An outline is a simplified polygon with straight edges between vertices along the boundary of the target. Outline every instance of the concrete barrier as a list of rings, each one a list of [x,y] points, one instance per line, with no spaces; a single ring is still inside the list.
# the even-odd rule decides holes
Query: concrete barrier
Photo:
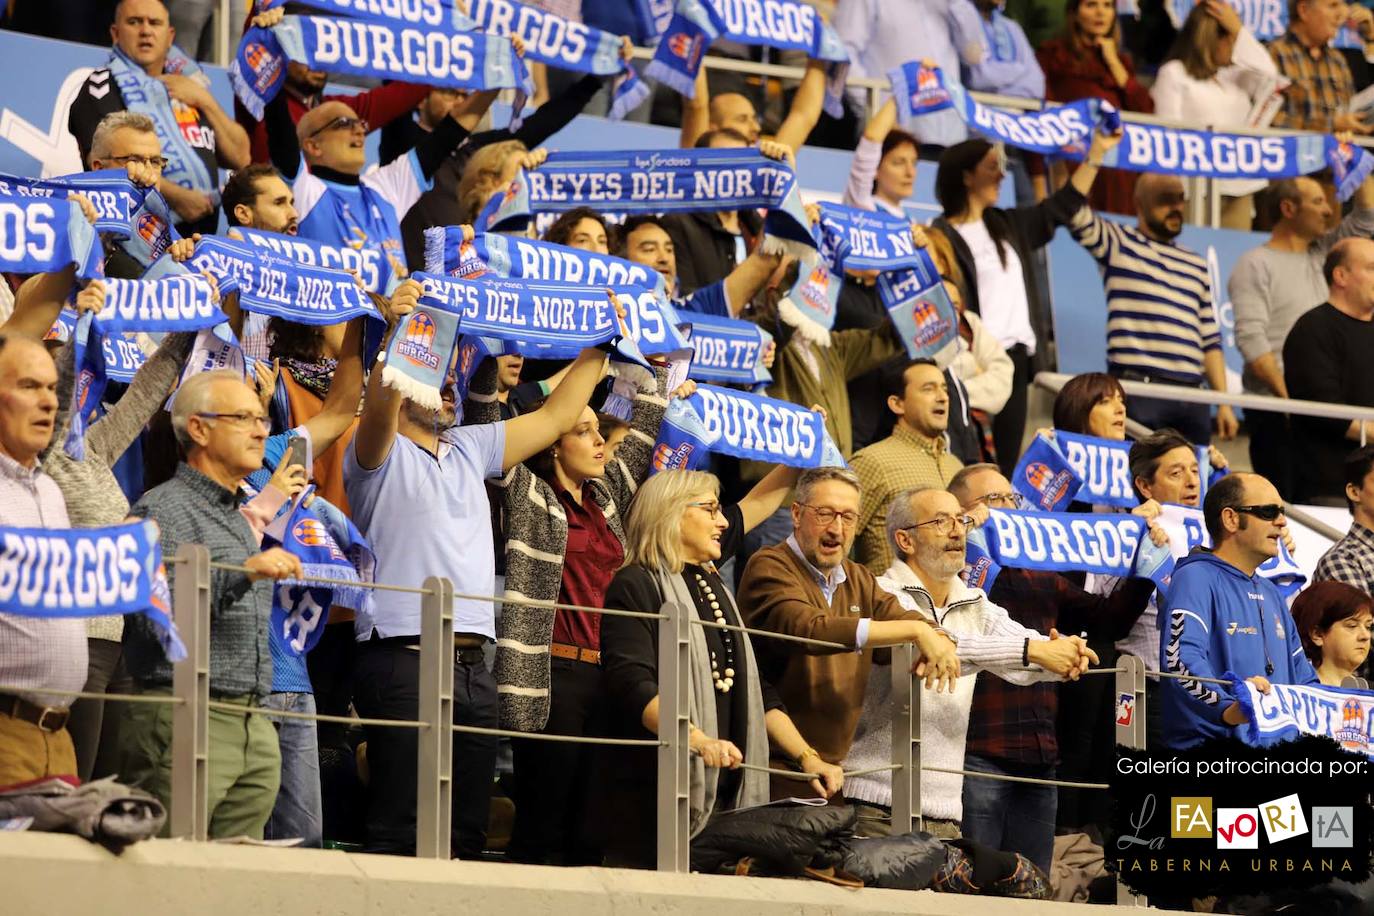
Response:
[[[580,916],[584,914],[687,914],[691,916],[793,916],[797,914],[901,914],[905,916],[1028,916],[1084,913],[1080,905],[869,889],[847,890],[811,881],[684,875],[596,868],[569,869],[472,862],[439,862],[328,851],[283,849],[159,840],[133,845],[118,857],[76,836],[34,833],[0,833],[0,912],[10,916],[81,916],[85,914],[284,916],[291,913],[332,916],[452,916],[456,913],[510,916]]]

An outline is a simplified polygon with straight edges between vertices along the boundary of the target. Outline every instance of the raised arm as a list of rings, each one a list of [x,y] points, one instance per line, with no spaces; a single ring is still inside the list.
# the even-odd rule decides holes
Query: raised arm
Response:
[[[752,530],[782,507],[786,498],[793,488],[801,472],[801,468],[783,465],[777,465],[753,486],[738,504],[742,516],[745,533]]]
[[[404,397],[398,390],[383,384],[381,367],[379,363],[370,374],[364,406],[354,440],[355,457],[363,470],[375,470],[385,462],[394,444],[399,424],[399,413]],[[388,333],[388,340],[400,325],[400,319],[415,309],[423,290],[417,281],[407,280],[400,284],[394,292],[391,304],[391,326]]]
[[[796,154],[818,122],[822,113],[825,93],[826,62],[811,60],[794,96],[788,115],[780,126],[775,137],[776,142],[786,145]]]
[[[681,148],[693,148],[699,137],[709,129],[709,110],[710,98],[707,69],[704,63],[700,68],[696,78],[693,98],[681,97],[682,108],[679,144]]]
[[[320,412],[304,423],[316,454],[326,452],[349,429],[357,415],[357,409],[363,386],[362,347],[363,322],[369,319],[358,317],[349,321],[344,336],[338,361]]]
[[[605,372],[607,360],[604,352],[596,348],[587,348],[581,352],[564,380],[549,396],[542,407],[536,411],[517,417],[505,423],[505,446],[502,466],[503,472],[548,447],[575,424]]]
[[[15,294],[13,310],[9,318],[0,327],[0,333],[20,335],[40,339],[52,328],[75,282],[75,266],[69,266],[63,270],[32,275],[25,280]]]

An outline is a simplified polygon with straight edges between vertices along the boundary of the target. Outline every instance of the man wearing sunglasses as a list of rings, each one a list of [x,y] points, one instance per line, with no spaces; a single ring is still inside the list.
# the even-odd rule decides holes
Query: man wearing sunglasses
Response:
[[[985,670],[1009,682],[1023,685],[1059,678],[1075,679],[1098,659],[1079,636],[1062,637],[1051,626],[1048,637],[1016,622],[979,589],[966,586],[959,576],[965,566],[966,534],[976,523],[953,494],[937,486],[908,490],[895,496],[886,512],[886,531],[895,559],[877,583],[907,608],[931,619],[956,639],[961,673],[950,692],[925,691],[921,699],[922,764],[954,770],[962,767],[977,671]],[[870,677],[853,749],[843,763],[845,770],[865,770],[888,762],[891,746],[891,677]],[[923,772],[921,794],[925,830],[943,838],[961,836],[963,778],[955,773]],[[887,813],[891,805],[891,775],[885,771],[845,782],[846,796]],[[1040,850],[1038,864],[1049,865],[1049,850]],[[1052,835],[1053,816],[1047,822]]]
[[[1256,474],[1235,473],[1211,486],[1203,501],[1204,522],[1214,546],[1209,550],[1199,548],[1177,564],[1161,613],[1161,694],[1165,745],[1176,750],[1191,747],[1209,739],[1225,737],[1248,720],[1228,687],[1198,678],[1216,678],[1230,671],[1268,693],[1272,683],[1303,685],[1318,683],[1318,676],[1306,656],[1295,624],[1279,589],[1256,571],[1261,564],[1278,555],[1286,523],[1282,500],[1271,482]]]

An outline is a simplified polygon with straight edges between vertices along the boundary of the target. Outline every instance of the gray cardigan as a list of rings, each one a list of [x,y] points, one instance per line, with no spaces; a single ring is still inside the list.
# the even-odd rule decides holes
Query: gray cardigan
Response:
[[[522,463],[511,469],[499,485],[503,493],[506,547],[505,605],[499,622],[495,674],[498,685],[501,727],[523,731],[540,731],[547,722],[550,705],[550,647],[555,615],[553,610],[510,602],[525,598],[556,602],[560,590],[568,530],[566,515],[553,488]],[[630,430],[601,479],[588,481],[584,491],[599,505],[612,532],[624,544],[623,517],[640,483],[648,476],[654,445],[666,407],[666,371],[656,370],[657,390],[654,394],[640,393],[634,398]],[[476,424],[499,421],[499,406],[495,398],[495,361],[487,359],[477,371],[470,384],[463,423]]]

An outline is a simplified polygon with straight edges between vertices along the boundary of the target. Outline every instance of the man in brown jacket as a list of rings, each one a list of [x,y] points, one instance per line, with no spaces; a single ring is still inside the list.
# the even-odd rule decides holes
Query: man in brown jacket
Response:
[[[753,641],[763,675],[775,686],[798,728],[827,762],[838,764],[848,754],[862,708],[874,649],[914,642],[920,654],[915,673],[926,678],[927,686],[951,689],[959,669],[954,643],[920,614],[904,610],[895,597],[880,589],[872,572],[848,559],[855,537],[860,501],[860,482],[848,468],[822,468],[805,471],[799,478],[792,507],[793,533],[785,542],[757,551],[746,565],[737,600],[748,627],[843,644],[845,651],[763,638]]]

